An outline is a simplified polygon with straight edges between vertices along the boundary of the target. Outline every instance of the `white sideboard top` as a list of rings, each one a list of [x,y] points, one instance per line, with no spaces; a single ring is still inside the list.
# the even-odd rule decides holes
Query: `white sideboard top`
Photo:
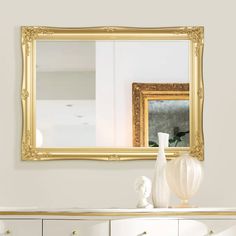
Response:
[[[0,207],[0,217],[7,216],[35,216],[58,217],[62,216],[67,217],[67,216],[82,217],[104,217],[108,218],[125,217],[159,217],[182,218],[189,218],[198,217],[211,218],[215,217],[219,218],[236,218],[236,208],[165,208],[143,209],[122,209],[118,208],[104,209],[80,208],[45,208],[29,207]]]

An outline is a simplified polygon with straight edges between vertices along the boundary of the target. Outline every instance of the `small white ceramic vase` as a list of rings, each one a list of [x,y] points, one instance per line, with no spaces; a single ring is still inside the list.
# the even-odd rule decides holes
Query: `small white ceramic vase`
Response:
[[[170,191],[167,183],[166,176],[166,166],[167,162],[165,154],[165,148],[168,147],[169,139],[169,134],[165,133],[158,133],[159,145],[159,150],[156,162],[152,190],[152,195],[153,203],[154,207],[159,208],[168,208],[169,206]]]
[[[178,207],[193,207],[189,205],[189,200],[198,190],[202,179],[203,173],[202,167],[200,161],[199,161],[195,158],[191,157],[188,153],[182,155],[178,158],[169,162],[167,166],[166,173],[168,183],[170,188],[181,200],[181,205]]]

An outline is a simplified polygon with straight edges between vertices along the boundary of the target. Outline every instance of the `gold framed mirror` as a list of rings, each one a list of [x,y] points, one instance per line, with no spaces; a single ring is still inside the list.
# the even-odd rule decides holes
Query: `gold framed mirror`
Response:
[[[189,83],[188,97],[189,105],[189,147],[171,147],[167,149],[167,158],[174,158],[184,151],[188,151],[200,160],[204,160],[203,121],[203,89],[202,66],[203,44],[203,27],[140,28],[120,27],[67,28],[29,26],[23,26],[22,32],[23,71],[22,94],[23,121],[22,144],[22,160],[73,160],[77,159],[94,160],[148,160],[155,159],[157,154],[157,147],[148,147],[147,143],[132,143],[134,137],[132,129],[136,121],[132,124],[133,117],[137,117],[136,111],[132,110],[132,86],[133,82],[142,83]]]

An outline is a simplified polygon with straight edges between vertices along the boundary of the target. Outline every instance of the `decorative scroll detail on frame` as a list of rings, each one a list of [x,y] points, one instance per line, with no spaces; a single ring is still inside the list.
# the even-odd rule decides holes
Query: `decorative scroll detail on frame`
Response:
[[[27,130],[25,135],[24,140],[22,143],[22,151],[23,159],[26,160],[39,160],[43,158],[49,158],[50,156],[51,155],[47,152],[39,152],[36,147],[35,149],[30,143],[32,138],[31,136],[31,132],[28,130]]]
[[[25,89],[23,89],[21,94],[21,98],[24,100],[26,100],[29,96],[29,92]]]
[[[120,157],[118,155],[114,154],[112,156],[111,154],[108,158],[109,161],[120,161]]]
[[[204,142],[203,142],[199,133],[200,132],[197,132],[195,138],[195,145],[191,148],[190,153],[193,156],[199,159],[199,160],[203,160],[204,150]]]
[[[158,91],[184,91],[189,90],[189,84],[185,83],[133,83],[133,91],[138,91],[138,93],[146,91],[145,92],[151,91],[149,92]]]
[[[108,32],[114,32],[116,29],[116,27],[104,27],[103,29]]]
[[[73,160],[77,159],[118,161],[119,160],[152,160],[156,159],[157,149],[141,147],[136,148],[130,147],[119,148],[111,147],[110,148],[102,147],[80,148],[81,147],[71,148],[37,148],[34,142],[33,143],[36,128],[35,126],[36,116],[35,112],[36,108],[35,93],[35,76],[36,72],[35,61],[36,56],[35,51],[37,39],[44,40],[109,40],[113,39],[118,40],[187,40],[191,41],[189,58],[191,71],[191,79],[190,77],[191,88],[190,95],[192,100],[191,104],[193,113],[191,123],[192,127],[202,127],[202,115],[204,96],[202,73],[203,33],[204,35],[203,27],[175,27],[153,28],[112,27],[70,28],[44,27],[37,26],[22,27],[22,36],[21,40],[22,44],[23,60],[23,79],[21,95],[22,100],[23,122],[22,151],[22,160]],[[203,160],[203,133],[200,128],[193,131],[192,143],[193,147],[188,148],[187,151],[190,151],[201,160]],[[137,110],[141,100],[137,95],[139,94],[141,89],[144,89],[146,85],[140,86],[133,85],[134,87],[133,93],[134,103],[133,112]],[[180,151],[166,153],[168,158],[174,158],[182,152]],[[135,116],[134,124],[138,127],[142,124],[137,115],[133,113]],[[173,85],[164,84],[160,89],[165,90],[173,89]],[[134,142],[138,143],[140,140],[137,135],[133,135],[136,137]],[[151,85],[150,89],[156,90],[155,85]],[[194,135],[198,132],[197,136]]]
[[[195,44],[195,50],[194,52],[196,57],[200,56],[199,55],[199,51],[203,44],[204,31],[202,27],[186,27],[178,32],[176,33],[179,34],[187,34],[188,38]]]
[[[140,142],[141,142],[140,133],[141,126],[140,117],[140,106],[141,88],[140,84],[134,83],[133,82],[132,89],[132,100],[133,106],[132,110],[133,122],[133,142],[134,146],[139,146]]]
[[[22,45],[25,45],[26,49],[26,55],[29,56],[30,52],[30,43],[32,43],[32,41],[37,39],[41,33],[42,34],[44,35],[47,34],[52,34],[52,33],[48,28],[44,27],[22,27]]]
[[[199,88],[197,93],[199,98],[202,99],[203,99],[204,94],[203,89],[204,88]]]
[[[199,27],[194,27],[188,28],[190,27],[185,27],[184,29],[179,32],[180,33],[187,34],[190,40],[192,40],[193,43],[197,43],[201,44],[203,40],[203,28]]]

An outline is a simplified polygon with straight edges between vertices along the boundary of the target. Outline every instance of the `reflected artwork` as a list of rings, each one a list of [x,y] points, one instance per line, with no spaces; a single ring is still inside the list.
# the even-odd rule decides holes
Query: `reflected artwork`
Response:
[[[169,142],[169,147],[189,147],[189,100],[149,100],[148,103],[148,143],[149,147],[158,147],[158,137],[157,133],[160,132],[168,133],[170,135]]]

